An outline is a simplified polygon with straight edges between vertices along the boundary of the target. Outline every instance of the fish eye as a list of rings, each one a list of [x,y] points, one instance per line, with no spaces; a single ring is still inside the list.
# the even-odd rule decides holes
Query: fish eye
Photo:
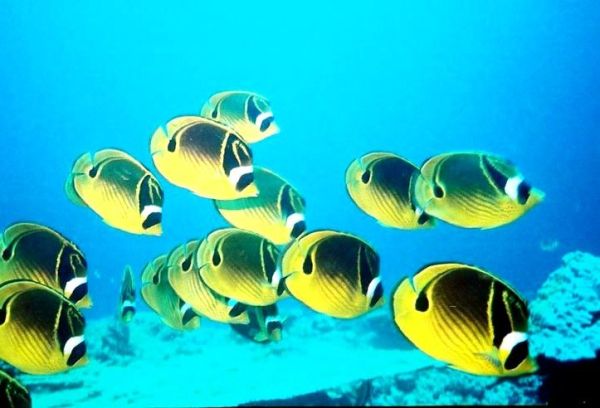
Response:
[[[219,254],[217,249],[215,247],[214,253],[213,251],[212,264],[215,266],[221,265],[220,264],[222,260],[220,254]]]
[[[214,120],[215,119],[218,117],[218,107],[214,107],[216,108],[212,111],[211,116]]]
[[[303,272],[306,274],[311,274],[313,271],[313,263],[310,254],[308,254],[305,258],[303,265]]]
[[[444,190],[438,185],[436,185],[433,190],[433,193],[436,198],[443,198],[445,194]]]
[[[157,273],[155,273],[152,279],[152,281],[154,285],[158,285],[160,281],[159,275],[158,271]]]
[[[171,139],[170,139],[168,144],[167,149],[169,152],[174,152],[176,149],[176,142],[174,138],[173,138]]]
[[[12,255],[11,252],[8,247],[7,250],[6,248],[2,253],[2,259],[5,261],[11,260],[10,259]]]
[[[364,184],[370,183],[369,182],[371,178],[371,172],[370,170],[366,170],[366,171],[362,174],[361,179]]]
[[[91,178],[95,178],[97,176],[98,170],[96,167],[92,167],[89,171],[88,174]]]
[[[186,272],[190,270],[192,262],[192,256],[190,256],[184,260],[181,265],[182,269]]]

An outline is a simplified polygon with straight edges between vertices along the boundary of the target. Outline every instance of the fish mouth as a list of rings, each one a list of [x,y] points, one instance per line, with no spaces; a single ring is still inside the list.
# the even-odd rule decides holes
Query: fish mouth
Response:
[[[303,214],[299,213],[294,213],[287,217],[286,222],[286,227],[291,230],[290,234],[292,238],[296,238],[300,236],[304,232],[306,231],[306,227],[305,218]]]
[[[366,295],[369,300],[369,307],[372,308],[379,304],[383,297],[383,288],[380,277],[375,277],[370,283],[368,287],[367,293]]]
[[[142,211],[141,215],[144,221],[142,223],[142,227],[146,230],[158,225],[162,222],[162,209],[160,206],[152,205],[145,205]]]
[[[85,358],[87,351],[85,340],[83,335],[69,338],[65,344],[63,349],[63,353],[67,358],[67,366],[72,367],[79,363],[83,363],[86,361]]]
[[[229,174],[228,178],[231,184],[235,187],[236,191],[241,192],[247,187],[254,182],[254,171],[253,166],[240,166],[232,169]]]
[[[68,281],[65,286],[64,291],[64,295],[70,300],[74,303],[78,303],[88,295],[88,286],[86,277],[77,277]]]
[[[182,323],[184,326],[188,324],[193,318],[197,316],[190,304],[186,303],[184,303],[180,309],[180,311],[182,315]]]

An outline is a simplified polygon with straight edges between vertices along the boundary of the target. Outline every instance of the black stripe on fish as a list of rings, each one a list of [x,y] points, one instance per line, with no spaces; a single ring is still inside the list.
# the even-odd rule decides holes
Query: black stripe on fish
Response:
[[[277,255],[273,252],[274,248],[272,248],[266,240],[262,240],[261,247],[262,262],[263,264],[265,274],[267,278],[268,282],[271,282],[277,268]]]
[[[505,336],[512,331],[511,320],[503,298],[504,291],[506,290],[505,286],[494,281],[491,281],[490,290],[491,291],[490,296],[491,305],[489,312],[491,313],[490,320],[493,332],[493,345],[498,348],[500,347]]]
[[[527,340],[525,340],[516,344],[512,349],[509,354],[504,364],[504,368],[507,370],[511,370],[516,368],[524,361],[528,358],[529,354],[529,344]]]
[[[63,246],[59,255],[57,269],[58,275],[58,279],[60,287],[64,289],[70,280],[76,277],[75,270],[74,270],[71,256],[75,256],[77,255],[73,249],[69,246]]]
[[[363,245],[359,245],[357,253],[357,265],[361,288],[361,293],[366,296],[368,289],[370,282],[371,284],[372,276],[369,261],[367,258],[367,249]]]
[[[239,316],[246,311],[247,307],[247,305],[237,302],[236,302],[234,306],[230,309],[229,314],[230,317],[235,317]]]
[[[59,308],[59,313],[56,330],[56,339],[60,347],[60,350],[64,350],[65,346],[67,342],[73,335],[72,327],[71,327],[67,304],[62,303]]]
[[[508,177],[501,172],[497,169],[493,165],[490,161],[487,156],[483,155],[482,158],[482,163],[486,171],[489,175],[496,188],[504,193],[504,190],[508,181]]]
[[[256,96],[250,96],[247,101],[246,104],[246,115],[251,123],[256,124],[256,121],[259,115],[262,113],[256,104],[255,97]]]
[[[280,208],[284,219],[295,212],[292,202],[293,198],[292,197],[292,190],[290,185],[285,185],[282,190],[280,196]]]

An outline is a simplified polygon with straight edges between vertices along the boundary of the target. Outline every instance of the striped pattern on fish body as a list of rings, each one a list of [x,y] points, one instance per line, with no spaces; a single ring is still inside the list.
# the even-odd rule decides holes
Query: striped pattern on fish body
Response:
[[[151,151],[154,163],[158,170],[167,180],[175,185],[185,188],[200,196],[215,199],[228,200],[254,196],[258,194],[253,175],[252,152],[248,146],[232,129],[210,119],[192,116],[183,116],[171,120],[166,127],[158,127],[151,140]]]
[[[255,93],[243,91],[227,91],[215,94],[205,103],[201,110],[201,116],[213,119],[233,128],[247,143],[254,143],[279,133],[279,128],[276,122],[268,100],[262,96]]]
[[[13,378],[6,373],[0,370],[0,406],[6,408],[31,408],[32,404],[30,393],[27,389],[14,378]]]
[[[134,158],[122,151],[113,149],[104,149],[92,155],[88,153],[81,156],[75,163],[70,176],[65,186],[66,192],[71,201],[77,204],[83,204],[99,215],[105,223],[117,229],[136,234],[155,235],[161,235],[162,231],[161,223],[162,219],[163,191],[157,180],[147,168]]]
[[[179,297],[171,286],[168,280],[167,255],[162,255],[146,265],[142,273],[142,283],[141,292],[142,298],[149,307],[160,316],[164,323],[170,327],[177,330],[190,330],[198,328],[201,322],[199,314],[188,304]]]
[[[172,251],[169,256],[167,261],[168,267],[168,276],[169,282],[177,294],[179,296],[195,310],[204,316],[214,321],[226,323],[248,324],[249,318],[244,306],[238,304],[212,290],[203,280],[200,273],[200,270],[195,261],[196,250],[197,251],[201,241],[195,240],[179,246]]]
[[[526,303],[510,286],[481,269],[458,263],[428,265],[412,278],[405,278],[393,293],[393,309],[394,321],[403,334],[417,347],[427,354],[460,370],[479,375],[512,376],[530,373],[536,371],[536,364],[529,354],[527,335],[528,312]]]
[[[429,227],[434,224],[433,219],[414,205],[412,196],[411,181],[415,174],[419,174],[419,169],[411,163],[400,157],[391,153],[378,152],[365,155],[351,163],[346,172],[346,183],[347,191],[354,203],[363,211],[385,226],[404,229],[413,229]]]
[[[337,318],[355,318],[383,304],[383,289],[379,275],[379,257],[375,251],[361,239],[349,234],[334,231],[322,230],[304,234],[290,244],[284,253],[281,264],[281,271],[280,288],[284,287],[291,295],[314,310]]]
[[[136,303],[135,305],[136,295],[133,274],[131,267],[127,266],[124,270],[123,275],[120,294],[120,317],[123,322],[128,323],[132,320],[136,312]]]
[[[60,292],[79,307],[91,307],[92,303],[88,290],[87,277],[87,263],[83,254],[77,246],[59,233],[45,226],[32,223],[16,223],[7,228],[0,239],[0,283],[18,279],[26,279],[41,283]]]
[[[0,358],[22,371],[31,374],[51,374],[65,371],[71,368],[82,366],[87,363],[86,346],[84,339],[84,318],[73,303],[59,293],[39,283],[26,280],[16,280],[0,284]]]
[[[275,245],[257,234],[235,228],[226,228],[214,231],[203,240],[197,252],[197,263],[202,278],[209,287],[221,295],[247,305],[258,306],[266,306],[274,303],[279,299],[276,288],[271,283],[276,270],[279,251]]]
[[[458,226],[469,228],[493,228],[513,222],[543,200],[544,194],[527,183],[515,167],[505,159],[480,153],[450,153],[436,156],[425,162],[421,169],[421,176],[416,177],[414,183],[414,195],[416,205],[424,209],[427,214]]]
[[[299,236],[306,228],[304,213],[305,201],[295,189],[281,177],[267,169],[257,166],[254,170],[255,182],[259,192],[259,196],[226,201],[216,200],[215,205],[220,214],[231,224],[235,227],[257,233],[277,245],[282,245]]]

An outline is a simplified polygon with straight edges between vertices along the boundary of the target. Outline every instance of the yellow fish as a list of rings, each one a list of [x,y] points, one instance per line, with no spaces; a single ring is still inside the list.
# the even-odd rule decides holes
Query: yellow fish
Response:
[[[430,216],[422,211],[413,204],[411,187],[411,180],[414,175],[419,173],[419,169],[406,160],[392,153],[378,152],[367,154],[352,162],[346,172],[346,185],[347,191],[354,203],[364,212],[374,218],[382,225],[402,229],[415,229],[433,226],[434,221]]]
[[[142,281],[141,294],[143,299],[149,307],[161,317],[164,323],[173,328],[179,330],[189,330],[198,328],[200,325],[200,317],[192,308],[189,304],[184,302],[176,293],[171,286],[168,280],[167,259],[167,255],[162,255],[145,266],[142,275]]]
[[[271,284],[277,265],[279,250],[274,244],[254,233],[234,228],[226,228],[213,231],[203,240],[198,249],[196,261],[203,281],[212,289],[221,295],[247,305],[258,306],[264,306],[274,304],[279,298],[275,287]]]
[[[125,323],[129,323],[133,318],[136,312],[135,298],[136,298],[135,292],[135,288],[132,269],[129,265],[124,269],[120,293],[120,319]]]
[[[242,336],[258,343],[280,342],[282,338],[283,324],[283,320],[279,318],[276,304],[266,306],[249,306],[248,311],[250,318],[248,324],[230,324],[231,328]]]
[[[383,304],[383,289],[379,275],[379,256],[368,244],[361,239],[350,234],[328,230],[321,230],[304,234],[290,244],[284,252],[281,264],[281,272],[275,275],[274,284],[278,283],[278,294],[286,290],[294,297],[315,311],[339,318],[355,318]]]
[[[59,291],[78,307],[91,307],[92,303],[88,290],[87,277],[87,263],[83,254],[76,245],[59,233],[45,226],[32,223],[16,223],[7,228],[0,239],[0,283],[18,279],[33,280]]]
[[[249,320],[245,305],[236,302],[221,295],[210,289],[202,279],[199,269],[194,260],[195,254],[201,241],[195,240],[177,247],[170,253],[167,261],[169,282],[177,294],[195,310],[204,316],[217,322],[247,324]]]
[[[112,149],[105,149],[93,154],[84,154],[74,164],[72,172],[65,185],[67,195],[73,203],[89,207],[102,218],[104,222],[113,227],[124,231],[136,234],[161,235],[162,231],[161,223],[162,219],[163,192],[156,178],[138,161],[124,152]]]
[[[306,228],[304,213],[305,201],[293,187],[283,179],[274,173],[264,168],[256,166],[254,170],[255,183],[260,192],[258,196],[226,201],[216,200],[215,204],[218,211],[229,223],[238,228],[254,232],[266,238],[275,244],[282,245],[299,236]]]
[[[527,333],[528,327],[528,312],[526,303],[516,291],[505,283],[482,269],[458,263],[442,263],[425,267],[412,278],[405,278],[393,293],[393,309],[394,321],[403,334],[419,349],[432,357],[450,364],[453,368],[477,375],[514,376],[536,371],[536,362],[530,357]]]
[[[201,115],[205,117],[213,119],[233,128],[247,143],[254,143],[279,133],[279,128],[276,122],[268,100],[262,96],[252,92],[240,91],[227,91],[217,93],[210,97],[209,101],[205,103],[201,110]]]
[[[84,318],[74,304],[57,292],[39,283],[27,280],[15,280],[0,285],[0,359],[29,374],[51,374],[60,372],[87,364],[86,345],[84,338]]]
[[[210,119],[193,116],[181,116],[169,121],[166,126],[157,128],[151,140],[151,152],[155,166],[167,180],[175,185],[185,188],[202,197],[225,200],[256,196],[258,191],[254,182],[252,155],[250,148],[232,129]]]
[[[512,222],[543,200],[544,194],[528,184],[512,163],[502,158],[481,153],[449,153],[436,156],[426,161],[421,168],[421,175],[417,175],[413,181],[415,205],[430,215],[452,224],[468,228],[493,228]]]
[[[28,390],[15,379],[10,376],[6,373],[0,370],[0,406],[6,408],[31,408],[32,404],[30,395]]]

